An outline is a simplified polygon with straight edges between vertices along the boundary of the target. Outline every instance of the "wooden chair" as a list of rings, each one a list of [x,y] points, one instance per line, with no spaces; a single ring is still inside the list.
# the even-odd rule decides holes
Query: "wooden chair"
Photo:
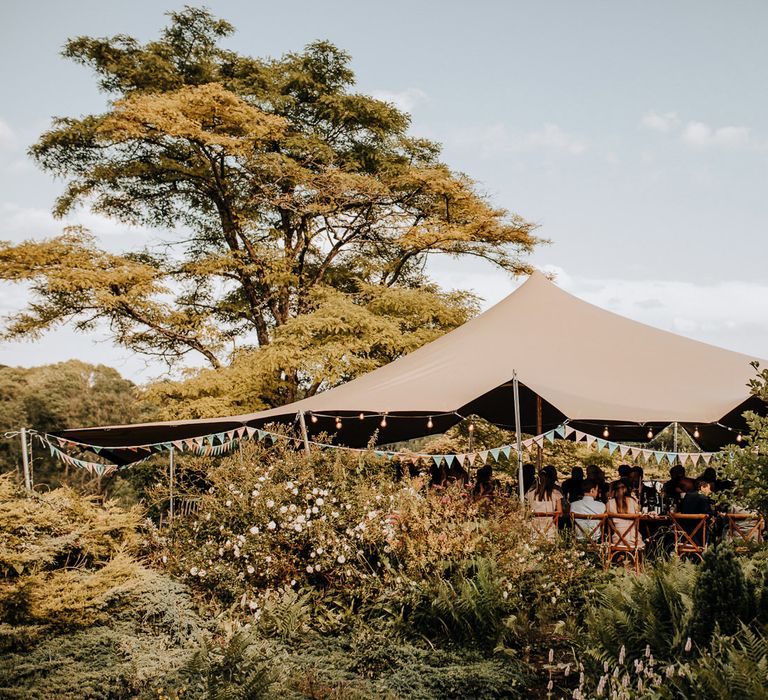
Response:
[[[726,514],[728,532],[728,538],[732,541],[737,552],[742,552],[747,550],[747,543],[762,543],[764,523],[762,516],[758,514],[744,513],[737,514],[730,513]]]
[[[606,553],[605,548],[605,514],[592,514],[570,513],[572,528],[574,539],[588,548],[596,551],[602,563],[604,562]]]
[[[604,517],[604,529],[607,549],[605,563],[606,568],[617,561],[622,561],[626,565],[631,563],[636,573],[640,573],[644,543],[641,536],[639,526],[642,515],[638,513],[619,513],[607,512]]]
[[[688,556],[697,557],[700,561],[707,546],[708,529],[707,527],[709,516],[705,514],[690,514],[670,513],[675,541],[675,552],[679,557]]]
[[[561,511],[548,512],[546,511],[532,511],[531,514],[532,519],[531,523],[534,534],[549,539],[555,539],[558,534],[560,517],[563,515]]]

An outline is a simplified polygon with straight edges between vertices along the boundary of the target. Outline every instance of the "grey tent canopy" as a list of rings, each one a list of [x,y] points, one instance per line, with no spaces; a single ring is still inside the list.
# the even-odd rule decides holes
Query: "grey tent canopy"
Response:
[[[462,326],[415,351],[361,377],[298,402],[263,411],[238,416],[64,430],[56,435],[82,444],[111,448],[109,455],[119,462],[130,462],[145,456],[142,451],[122,453],[119,448],[184,439],[248,426],[260,427],[273,422],[291,423],[303,411],[310,433],[334,433],[338,444],[365,446],[377,430],[378,443],[388,443],[443,431],[472,413],[503,427],[513,427],[512,375],[519,377],[523,433],[536,430],[536,396],[541,398],[543,429],[550,429],[567,419],[576,428],[587,432],[609,428],[612,440],[645,441],[649,427],[655,432],[673,421],[699,431],[701,447],[712,450],[733,441],[737,431],[744,429],[743,410],[763,410],[763,404],[749,394],[748,380],[755,375],[750,363],[761,359],[716,347],[642,324],[597,307],[564,292],[537,271],[504,300]],[[386,428],[380,425],[386,414]]]

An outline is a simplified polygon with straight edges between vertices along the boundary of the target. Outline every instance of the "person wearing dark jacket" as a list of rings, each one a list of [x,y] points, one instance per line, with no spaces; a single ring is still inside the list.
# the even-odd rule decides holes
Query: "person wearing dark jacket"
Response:
[[[683,514],[699,514],[712,516],[714,512],[711,501],[709,497],[712,489],[712,484],[704,479],[700,478],[695,481],[694,490],[685,494],[678,508],[678,513]],[[698,530],[692,539],[698,546],[702,546],[704,542],[703,533],[704,529],[708,527],[706,523],[704,527]],[[694,521],[686,521],[681,522],[682,526],[690,536],[696,528],[698,523]]]

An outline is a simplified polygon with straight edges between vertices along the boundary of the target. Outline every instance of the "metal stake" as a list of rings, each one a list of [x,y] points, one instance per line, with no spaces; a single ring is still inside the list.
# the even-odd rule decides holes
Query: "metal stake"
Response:
[[[299,411],[299,418],[302,436],[304,444],[305,453],[309,456],[310,454],[310,446],[309,444],[307,428],[303,411]]]
[[[169,511],[169,522],[172,524],[174,516],[174,492],[175,470],[174,449],[172,446],[169,452],[169,498],[170,502]]]

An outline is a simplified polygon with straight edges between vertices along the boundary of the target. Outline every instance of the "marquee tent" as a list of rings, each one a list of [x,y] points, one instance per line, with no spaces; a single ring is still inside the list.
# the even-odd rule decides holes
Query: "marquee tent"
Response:
[[[303,400],[268,410],[231,417],[77,429],[60,432],[58,436],[87,445],[121,448],[182,439],[249,426],[261,427],[271,422],[292,422],[303,413],[310,434],[333,433],[338,444],[365,446],[377,430],[377,442],[388,443],[442,431],[473,413],[505,428],[514,426],[512,375],[520,381],[521,431],[533,434],[539,422],[545,431],[567,420],[574,428],[589,432],[608,430],[612,440],[642,441],[673,421],[700,433],[699,445],[711,450],[733,441],[744,425],[742,411],[760,408],[761,402],[750,397],[747,382],[755,375],[750,363],[758,358],[726,350],[639,323],[594,306],[565,292],[537,271],[515,291],[489,310],[429,344],[362,377]],[[111,449],[108,454],[119,462],[129,462],[144,456],[141,450],[128,453]]]

